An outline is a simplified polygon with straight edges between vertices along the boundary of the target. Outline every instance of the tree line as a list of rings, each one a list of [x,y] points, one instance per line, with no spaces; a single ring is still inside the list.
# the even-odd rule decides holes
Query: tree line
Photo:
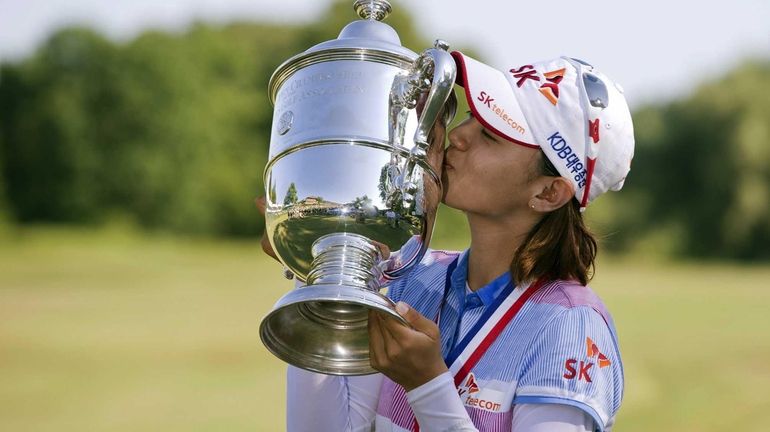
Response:
[[[261,233],[264,224],[251,202],[264,192],[262,176],[268,152],[272,112],[267,93],[268,78],[281,62],[317,43],[335,38],[342,27],[354,18],[348,1],[336,2],[323,17],[307,25],[239,23],[222,26],[196,24],[180,35],[149,30],[128,43],[116,43],[87,28],[66,28],[55,33],[30,58],[0,65],[0,208],[7,223],[59,223],[98,225],[114,218],[126,218],[144,228],[188,234],[251,236]],[[770,259],[770,61],[748,61],[720,78],[701,85],[693,94],[679,101],[641,108],[634,113],[637,144],[631,172],[623,192],[602,197],[587,214],[600,232],[611,233],[604,241],[610,249],[663,252],[681,256],[750,259]],[[414,49],[431,46],[429,40],[419,35],[410,17],[401,11],[387,20],[398,32],[404,45]],[[460,218],[455,212],[443,217]]]

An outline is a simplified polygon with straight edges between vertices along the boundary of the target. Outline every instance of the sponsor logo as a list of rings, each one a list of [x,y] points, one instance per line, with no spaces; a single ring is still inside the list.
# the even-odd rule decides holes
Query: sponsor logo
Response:
[[[585,381],[591,384],[592,380],[589,374],[589,370],[595,365],[581,360],[578,367],[578,360],[574,359],[567,359],[565,365],[566,373],[562,376],[567,379],[573,379],[577,376],[579,381]],[[576,366],[579,368],[576,371]]]
[[[518,124],[514,119],[514,118],[507,113],[504,108],[496,104],[494,98],[486,91],[481,91],[477,97],[476,100],[480,102],[479,106],[486,106],[492,113],[498,117],[517,133],[524,135],[526,131],[525,128]]]
[[[458,394],[461,396],[467,392],[469,394],[477,393],[480,390],[476,382],[474,374],[471,372],[468,377],[463,384],[458,389]]]
[[[611,365],[611,361],[602,353],[600,351],[597,345],[588,337],[586,338],[587,354],[588,358],[597,358],[600,369]]]
[[[469,375],[458,389],[458,395],[462,397],[466,406],[477,408],[493,412],[498,412],[501,410],[503,393],[501,392],[489,389],[480,389],[472,371]]]
[[[516,69],[510,69],[509,71],[517,81],[517,87],[521,88],[520,87],[529,79],[536,81],[540,81],[540,77],[538,76],[536,71],[532,65],[526,65]]]
[[[486,410],[495,412],[500,411],[501,405],[500,403],[485,399],[475,398],[470,396],[465,400],[465,405],[472,407],[477,407]]]
[[[493,107],[492,102],[496,101],[489,94],[484,91],[482,91],[477,99],[483,104],[487,106],[488,108],[492,109]]]
[[[561,160],[564,161],[566,167],[573,176],[573,179],[577,182],[579,189],[586,185],[586,168],[581,161],[579,156],[575,153],[571,147],[561,135],[560,135],[558,131],[547,138],[550,146],[556,153]]]
[[[564,378],[569,379],[574,379],[577,377],[578,381],[584,381],[588,383],[592,382],[590,371],[595,364],[587,360],[585,361],[571,358],[566,360],[564,366],[566,371],[563,375]],[[586,337],[586,344],[587,358],[596,360],[600,369],[611,365],[611,361],[601,352],[596,344],[592,341],[590,337]]]
[[[559,96],[559,84],[562,80],[564,76],[566,68],[562,68],[554,71],[544,73],[547,82],[540,86],[539,90],[553,105],[557,104]]]
[[[598,143],[600,139],[599,134],[599,120],[598,118],[593,121],[589,120],[588,122],[589,130],[589,135],[592,139],[594,144]]]

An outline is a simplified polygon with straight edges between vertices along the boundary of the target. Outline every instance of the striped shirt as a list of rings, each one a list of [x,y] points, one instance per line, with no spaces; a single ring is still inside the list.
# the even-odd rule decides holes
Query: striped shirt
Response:
[[[484,355],[458,389],[463,404],[474,425],[481,431],[511,431],[513,407],[517,404],[560,404],[574,406],[589,414],[600,431],[610,430],[621,403],[623,390],[623,370],[613,321],[600,299],[588,288],[573,281],[554,281],[545,284],[532,296]],[[428,318],[440,317],[439,324],[443,354],[447,359],[452,348],[467,335],[493,300],[502,292],[512,277],[507,272],[476,292],[466,293],[468,250],[463,253],[436,251],[428,251],[424,259],[408,276],[390,285],[389,295],[393,301],[404,301]],[[406,403],[403,388],[386,378],[382,384],[377,411],[377,430],[410,431],[414,423],[414,415],[402,405]]]

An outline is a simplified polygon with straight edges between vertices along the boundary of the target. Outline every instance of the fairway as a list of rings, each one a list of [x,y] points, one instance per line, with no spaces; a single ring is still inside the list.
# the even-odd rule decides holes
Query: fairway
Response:
[[[0,429],[10,431],[282,431],[285,424],[285,365],[270,355],[259,341],[258,322],[292,283],[282,278],[279,266],[262,255],[258,241],[191,241],[111,232],[94,232],[37,228],[0,235]],[[606,259],[600,262],[593,286],[615,317],[625,364],[626,386],[625,398],[614,431],[761,431],[770,423],[770,267],[693,264],[666,265]]]

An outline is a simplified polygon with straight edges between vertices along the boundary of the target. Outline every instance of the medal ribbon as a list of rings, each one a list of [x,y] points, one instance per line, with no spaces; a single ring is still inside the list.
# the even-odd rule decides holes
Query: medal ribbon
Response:
[[[459,386],[478,362],[520,310],[526,302],[545,282],[545,278],[540,278],[534,284],[518,292],[511,281],[479,319],[479,320],[462,340],[451,351],[445,360],[454,378],[455,386]],[[448,268],[445,290],[445,299],[451,284],[451,273],[455,270],[457,259]],[[415,417],[412,431],[419,432],[419,426]],[[439,315],[443,305],[439,306]]]

